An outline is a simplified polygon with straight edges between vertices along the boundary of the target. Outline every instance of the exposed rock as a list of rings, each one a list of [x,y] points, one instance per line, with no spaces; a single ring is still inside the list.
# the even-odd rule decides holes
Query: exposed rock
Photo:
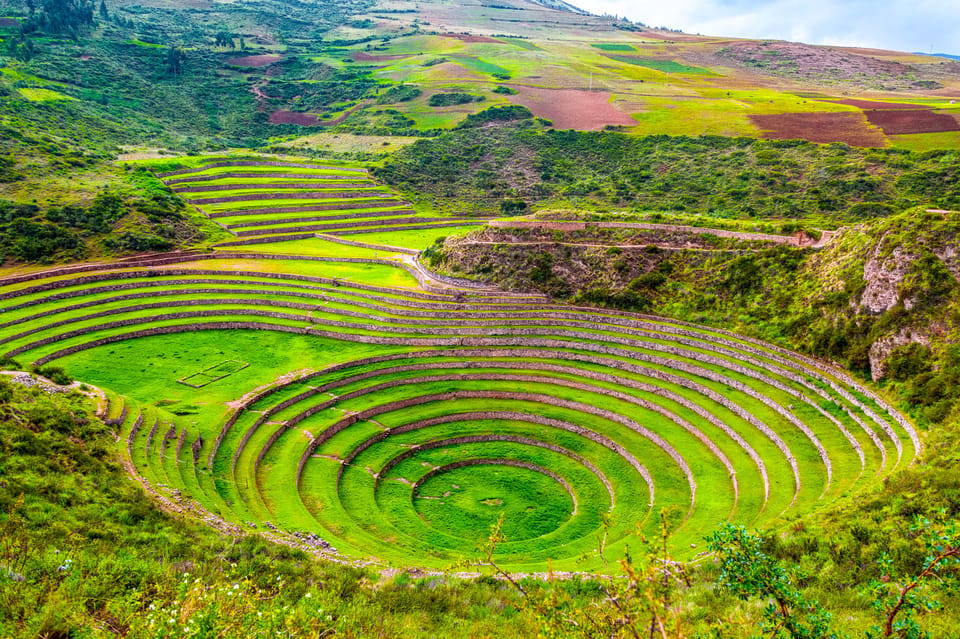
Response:
[[[881,240],[877,245],[873,253],[864,266],[864,278],[866,285],[860,300],[861,308],[871,313],[880,314],[894,307],[900,299],[900,287],[909,270],[914,257],[906,252],[900,247],[896,247],[889,256],[884,257],[880,254],[885,241]],[[912,300],[903,300],[905,307],[909,310],[912,306]]]

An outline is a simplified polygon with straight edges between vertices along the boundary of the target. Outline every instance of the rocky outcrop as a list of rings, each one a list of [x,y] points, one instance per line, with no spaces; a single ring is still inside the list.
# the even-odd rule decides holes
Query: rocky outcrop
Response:
[[[879,314],[892,309],[900,300],[900,287],[909,270],[914,257],[899,246],[895,247],[889,255],[885,255],[881,252],[885,242],[881,239],[877,244],[870,258],[864,266],[864,279],[866,286],[861,296],[859,304],[862,309],[874,314]],[[908,311],[912,306],[911,300],[902,300]]]

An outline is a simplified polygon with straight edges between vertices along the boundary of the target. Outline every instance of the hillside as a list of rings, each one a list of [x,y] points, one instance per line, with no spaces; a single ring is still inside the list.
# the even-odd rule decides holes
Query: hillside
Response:
[[[502,637],[954,637],[960,624],[960,474],[960,186],[960,62],[917,54],[686,34],[585,12],[561,0],[321,0],[228,2],[151,0],[0,0],[0,637]]]

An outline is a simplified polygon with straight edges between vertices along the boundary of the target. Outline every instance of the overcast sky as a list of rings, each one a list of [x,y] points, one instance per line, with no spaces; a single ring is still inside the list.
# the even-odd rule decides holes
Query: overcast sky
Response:
[[[869,47],[929,53],[933,51],[960,55],[960,0],[603,0],[570,0],[572,4],[595,13],[615,14],[649,25],[680,29],[688,33],[700,33],[705,35],[779,39],[816,44],[830,44]]]

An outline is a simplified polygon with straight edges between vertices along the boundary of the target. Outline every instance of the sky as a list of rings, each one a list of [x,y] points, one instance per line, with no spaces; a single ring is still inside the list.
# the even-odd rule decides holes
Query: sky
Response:
[[[685,32],[716,36],[725,36],[796,41],[812,44],[826,44],[960,55],[960,0],[572,0],[571,4],[595,13],[618,15],[650,26],[680,29]]]

